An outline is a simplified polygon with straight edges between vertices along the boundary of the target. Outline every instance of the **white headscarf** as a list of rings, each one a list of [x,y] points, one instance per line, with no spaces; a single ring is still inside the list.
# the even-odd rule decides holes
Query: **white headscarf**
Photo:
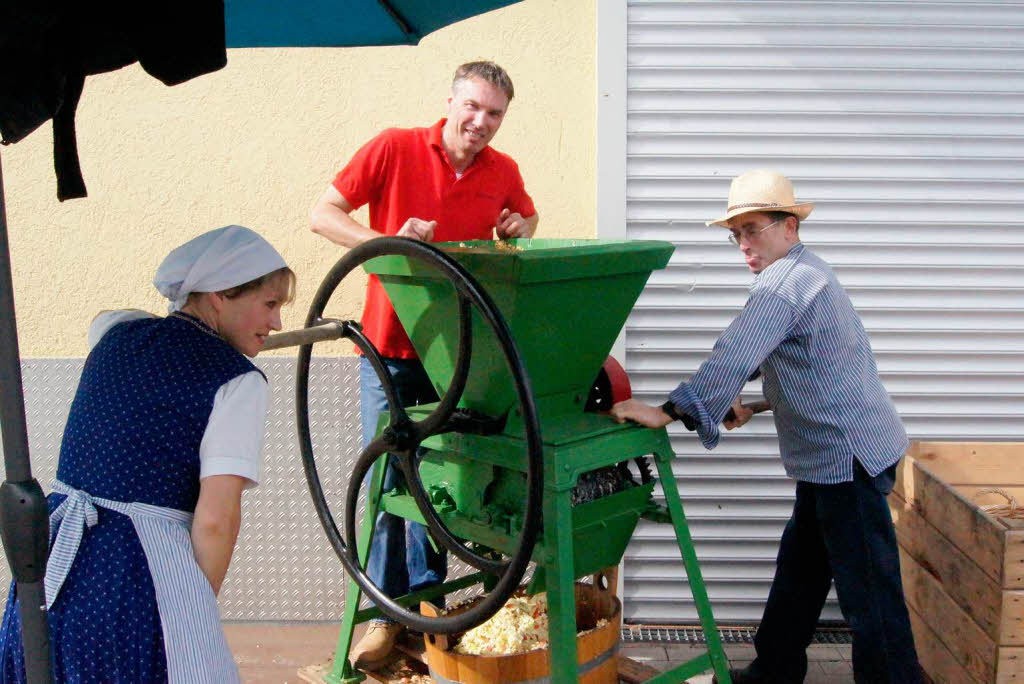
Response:
[[[285,261],[269,242],[250,229],[236,225],[229,225],[200,235],[170,252],[158,268],[153,284],[160,293],[171,301],[169,312],[179,311],[185,305],[189,294],[193,292],[217,292],[243,284],[286,266]]]

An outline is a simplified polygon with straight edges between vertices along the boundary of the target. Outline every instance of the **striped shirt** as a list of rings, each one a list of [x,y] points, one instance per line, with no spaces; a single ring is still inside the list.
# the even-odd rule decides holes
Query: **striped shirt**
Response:
[[[799,242],[782,258],[773,263],[756,276],[743,311],[721,335],[708,358],[689,382],[681,383],[669,396],[678,411],[694,417],[697,431],[705,447],[712,450],[718,444],[720,423],[748,380],[761,376],[764,394],[774,414],[781,455],[787,474],[794,479],[821,484],[852,481],[854,457],[872,477],[898,461],[908,446],[907,435],[892,402],[881,383],[866,331],[830,266]]]

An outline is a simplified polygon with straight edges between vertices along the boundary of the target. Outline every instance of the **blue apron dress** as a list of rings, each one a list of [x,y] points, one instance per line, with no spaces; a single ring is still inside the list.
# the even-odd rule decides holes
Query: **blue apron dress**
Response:
[[[256,369],[250,361],[195,318],[178,313],[166,318],[134,320],[113,325],[88,356],[63,436],[57,479],[49,496],[51,547],[45,583],[55,682],[179,683],[236,682],[240,679],[221,627],[215,595],[195,560],[190,537],[191,519],[199,495],[200,447],[218,389],[233,378]],[[0,631],[0,684],[26,682],[17,603],[13,581]]]

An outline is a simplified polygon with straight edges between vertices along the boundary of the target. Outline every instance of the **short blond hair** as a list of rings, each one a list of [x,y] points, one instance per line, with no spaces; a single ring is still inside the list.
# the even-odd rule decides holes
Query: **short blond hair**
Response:
[[[514,87],[511,79],[505,69],[491,61],[475,61],[460,65],[455,72],[452,83],[453,91],[460,82],[473,78],[478,78],[503,91],[509,102],[514,98]]]

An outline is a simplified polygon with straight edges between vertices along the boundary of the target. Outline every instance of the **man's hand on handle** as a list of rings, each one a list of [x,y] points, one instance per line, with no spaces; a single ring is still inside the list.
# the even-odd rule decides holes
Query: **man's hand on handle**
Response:
[[[658,428],[670,424],[674,419],[659,406],[651,406],[635,399],[630,399],[614,405],[609,413],[614,420],[619,423],[630,421],[652,428]],[[755,414],[770,410],[770,406],[767,401],[757,401],[746,405],[737,397],[722,423],[724,427],[730,430],[740,427],[748,422]],[[684,416],[684,422],[690,419]]]
[[[405,237],[427,242],[431,242],[437,225],[437,221],[425,221],[421,219],[413,217],[406,220],[406,221],[396,234],[399,237]]]
[[[632,421],[650,428],[658,428],[666,426],[674,420],[657,406],[651,406],[635,399],[628,399],[614,405],[610,412],[611,417],[618,423],[623,423],[627,421]]]
[[[722,424],[726,429],[731,430],[740,427],[748,422],[754,414],[754,410],[749,407],[742,404],[740,397],[737,397],[731,405],[731,413],[727,415]]]

